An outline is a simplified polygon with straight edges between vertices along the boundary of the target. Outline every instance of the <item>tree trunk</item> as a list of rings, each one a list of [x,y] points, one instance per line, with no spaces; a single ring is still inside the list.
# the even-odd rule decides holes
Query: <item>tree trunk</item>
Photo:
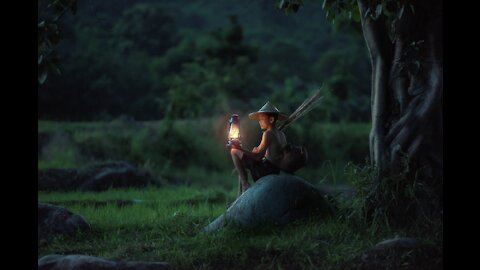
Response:
[[[366,16],[369,0],[357,0],[361,16],[363,33],[370,55],[372,67],[372,92],[371,96],[372,118],[372,128],[370,134],[370,158],[378,174],[375,181],[380,182],[403,173],[403,180],[394,180],[410,182],[421,181],[422,185],[432,191],[441,206],[443,199],[443,36],[443,7],[441,2],[421,1],[414,1],[414,10],[406,5],[403,16],[396,24],[396,35],[393,43],[390,39],[383,15],[375,20]],[[411,43],[421,41],[417,51]],[[377,193],[385,192],[382,188],[378,188]],[[376,207],[383,203],[376,200]],[[377,187],[386,187],[379,182]]]

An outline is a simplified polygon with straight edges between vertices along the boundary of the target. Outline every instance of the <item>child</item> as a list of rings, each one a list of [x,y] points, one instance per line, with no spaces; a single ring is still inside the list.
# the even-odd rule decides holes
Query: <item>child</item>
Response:
[[[279,174],[280,170],[278,165],[282,157],[282,149],[287,145],[286,137],[284,133],[276,128],[276,124],[277,120],[285,120],[287,116],[279,111],[275,106],[267,102],[260,110],[249,114],[250,119],[258,121],[263,133],[262,139],[260,145],[254,148],[251,152],[240,147],[232,147],[231,152],[232,159],[239,176],[240,189],[238,195],[246,191],[250,186],[246,169],[250,170],[253,180],[256,181],[263,176],[271,174]]]

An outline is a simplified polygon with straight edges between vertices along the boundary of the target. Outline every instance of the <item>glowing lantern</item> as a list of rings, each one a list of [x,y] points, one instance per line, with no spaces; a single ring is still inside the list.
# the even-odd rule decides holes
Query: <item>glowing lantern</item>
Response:
[[[236,147],[241,145],[240,136],[240,127],[239,118],[237,114],[233,114],[230,119],[229,123],[230,125],[228,137],[228,142],[227,147]]]

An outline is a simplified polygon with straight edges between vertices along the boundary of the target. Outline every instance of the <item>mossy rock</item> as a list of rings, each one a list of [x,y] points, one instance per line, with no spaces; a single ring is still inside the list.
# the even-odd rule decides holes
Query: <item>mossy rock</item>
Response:
[[[299,219],[305,218],[315,215],[329,216],[334,212],[325,198],[326,194],[306,181],[297,176],[289,175],[269,175],[259,179],[256,183],[234,201],[224,214],[220,216],[207,226],[203,231],[208,232],[218,230],[226,225],[233,224],[242,227],[254,227],[261,224],[268,223],[283,225]]]

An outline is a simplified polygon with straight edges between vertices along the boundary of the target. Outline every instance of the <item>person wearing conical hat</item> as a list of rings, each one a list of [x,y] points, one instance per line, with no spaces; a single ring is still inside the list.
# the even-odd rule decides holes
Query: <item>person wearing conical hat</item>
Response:
[[[249,118],[259,122],[260,127],[263,131],[261,143],[250,151],[237,147],[231,149],[232,160],[239,175],[240,186],[239,195],[250,187],[246,170],[249,170],[254,182],[265,175],[272,174],[279,174],[280,172],[278,165],[282,157],[282,150],[287,143],[286,137],[284,133],[276,128],[277,121],[281,121],[287,119],[287,115],[282,113],[273,105],[269,101],[259,110],[249,114]]]

